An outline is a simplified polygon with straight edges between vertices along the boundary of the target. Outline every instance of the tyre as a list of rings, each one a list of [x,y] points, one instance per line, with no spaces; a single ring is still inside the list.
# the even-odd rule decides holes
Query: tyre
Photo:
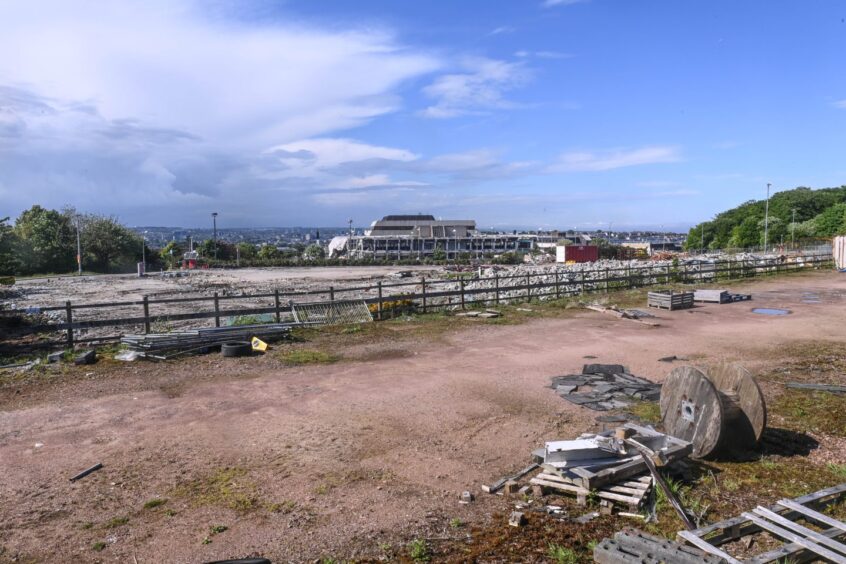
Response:
[[[223,344],[221,347],[222,356],[227,358],[234,357],[249,356],[253,350],[250,342],[229,342]]]

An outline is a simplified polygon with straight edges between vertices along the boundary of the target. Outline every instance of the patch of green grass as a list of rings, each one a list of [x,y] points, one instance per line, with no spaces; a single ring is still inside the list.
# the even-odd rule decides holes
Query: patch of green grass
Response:
[[[259,506],[259,500],[256,486],[249,478],[245,469],[236,467],[217,469],[206,477],[194,480],[175,489],[174,494],[188,498],[196,505],[214,505],[227,507],[240,512],[247,512]]]
[[[86,530],[92,529],[94,525],[94,523],[92,522],[83,522],[81,525],[81,529]]]
[[[125,516],[117,517],[113,518],[104,524],[104,528],[116,528],[125,525],[129,522],[129,517]]]
[[[841,479],[846,481],[846,464],[841,464],[829,463],[825,466],[827,466],[828,470]]]
[[[335,362],[339,360],[338,356],[321,350],[303,349],[296,349],[283,352],[279,357],[284,363],[292,365],[323,364]]]
[[[154,509],[158,507],[167,503],[168,499],[164,498],[155,498],[146,502],[143,507],[149,510]]]
[[[214,526],[210,526],[209,530],[210,532],[210,536],[220,534],[228,530],[228,526],[224,525],[212,525]]]
[[[414,539],[409,544],[409,557],[416,562],[428,562],[431,558],[432,555],[431,550],[425,539]]]
[[[267,506],[267,510],[273,513],[289,514],[294,511],[297,507],[297,502],[291,500],[287,500],[280,503],[272,503]]]
[[[462,527],[464,523],[463,522],[460,518],[454,518],[450,520],[449,525],[452,528],[456,529]]]
[[[347,334],[354,334],[359,333],[363,330],[362,329],[360,325],[351,325],[347,326],[343,326],[345,327],[342,329],[342,333]]]
[[[173,516],[177,515],[177,512],[174,510],[169,508],[164,511],[165,515],[169,517],[173,517]]]
[[[92,550],[99,552],[100,551],[104,550],[107,546],[105,542],[99,541],[98,541],[92,544]]]
[[[840,437],[846,437],[846,417],[841,416],[846,409],[846,396],[825,392],[810,392],[799,390],[786,390],[775,401],[769,409],[775,418],[780,418],[785,426],[796,431],[830,435]]]
[[[657,424],[661,422],[660,406],[657,402],[643,401],[633,404],[628,410],[630,413],[644,422],[652,424]]]
[[[555,543],[550,543],[548,547],[547,555],[552,560],[558,564],[577,564],[580,560],[579,556],[574,550]]]

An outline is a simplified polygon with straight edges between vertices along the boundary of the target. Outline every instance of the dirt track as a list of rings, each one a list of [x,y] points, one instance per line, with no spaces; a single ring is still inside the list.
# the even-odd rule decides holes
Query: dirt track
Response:
[[[441,534],[450,518],[478,521],[501,500],[482,494],[477,504],[458,505],[458,493],[491,481],[526,464],[530,451],[550,439],[571,437],[593,426],[596,413],[564,402],[546,387],[551,376],[579,369],[587,355],[628,365],[634,373],[660,381],[671,367],[656,360],[667,355],[688,355],[700,361],[739,360],[759,372],[777,367],[783,345],[798,340],[846,341],[846,275],[813,273],[750,283],[752,302],[659,313],[661,327],[653,328],[593,312],[573,312],[516,325],[482,324],[427,340],[400,330],[381,361],[372,351],[356,360],[321,366],[285,367],[271,357],[233,360],[209,356],[166,364],[98,365],[30,383],[6,382],[0,389],[0,562],[17,557],[39,561],[187,562],[260,554],[277,561],[380,555],[379,544]],[[750,307],[787,307],[794,312],[782,318],[753,315]],[[74,484],[66,478],[99,461],[104,469]],[[158,508],[144,509],[144,503],[159,497],[169,500]],[[807,292],[817,293],[821,303],[808,303]],[[211,535],[213,525],[225,525],[229,530]],[[95,542],[106,543],[102,552],[91,549]]]

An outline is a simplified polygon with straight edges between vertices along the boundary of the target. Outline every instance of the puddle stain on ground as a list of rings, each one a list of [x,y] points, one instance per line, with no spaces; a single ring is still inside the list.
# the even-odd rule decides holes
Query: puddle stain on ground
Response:
[[[771,308],[753,308],[752,312],[756,314],[774,316],[782,316],[787,315],[791,313],[790,311],[785,309]]]

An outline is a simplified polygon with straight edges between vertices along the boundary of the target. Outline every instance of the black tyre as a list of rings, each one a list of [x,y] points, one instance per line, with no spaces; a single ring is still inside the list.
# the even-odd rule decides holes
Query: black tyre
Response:
[[[229,342],[223,344],[221,347],[222,357],[238,357],[251,355],[252,350],[252,346],[250,342]]]

